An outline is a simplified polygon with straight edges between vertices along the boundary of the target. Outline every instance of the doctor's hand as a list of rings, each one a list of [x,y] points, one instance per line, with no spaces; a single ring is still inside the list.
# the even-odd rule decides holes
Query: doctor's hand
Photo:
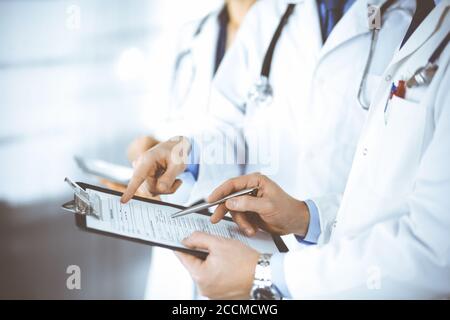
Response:
[[[250,236],[254,235],[259,228],[275,234],[283,235],[290,234],[296,234],[300,236],[305,236],[308,230],[309,222],[309,211],[305,202],[297,200],[286,193],[274,182],[267,177],[258,173],[250,174],[230,179],[214,190],[207,200],[209,202],[213,202],[222,198],[230,194],[244,189],[258,187],[258,192],[256,197],[248,195],[233,198],[218,206],[211,218],[211,223],[217,223],[224,217],[227,212],[230,212],[234,220],[245,233]]]
[[[146,183],[146,188],[150,194],[154,195],[174,193],[181,184],[181,180],[176,178],[181,173],[185,170],[188,156],[191,146],[189,140],[184,137],[174,137],[167,141],[158,144],[141,155],[135,162],[133,175],[121,199],[122,203],[128,202],[144,182]]]
[[[130,163],[132,163],[138,159],[145,152],[159,143],[160,142],[151,136],[143,136],[133,140],[128,147],[127,152],[127,156]]]
[[[124,193],[128,186],[120,183],[114,182],[105,178],[99,178],[101,184],[105,186],[109,189]],[[142,197],[155,200],[161,200],[159,196],[155,196],[151,194],[148,190],[146,181],[138,188],[138,189],[135,193],[136,196]],[[135,166],[136,161],[133,161],[132,163],[133,169]]]
[[[198,287],[201,294],[212,299],[249,299],[252,286],[256,265],[260,254],[255,250],[236,240],[221,238],[200,232],[194,232],[191,236],[183,240],[183,244],[189,248],[195,248],[206,249],[209,253],[206,260],[202,260],[192,255],[185,253],[177,252],[175,253],[191,275]]]
[[[104,178],[100,178],[100,183],[105,186],[109,189],[124,193],[126,190],[127,186],[119,183],[114,182]],[[150,199],[155,200],[161,200],[160,196],[154,196],[147,191],[146,188],[146,183],[143,183],[140,187],[136,192],[135,195],[141,197]]]

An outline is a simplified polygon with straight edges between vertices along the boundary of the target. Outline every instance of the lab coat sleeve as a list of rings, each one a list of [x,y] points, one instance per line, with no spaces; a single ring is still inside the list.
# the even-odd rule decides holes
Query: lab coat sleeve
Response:
[[[238,110],[223,96],[214,89],[213,89],[211,101],[217,111],[212,111],[206,120],[206,124],[203,130],[189,135],[198,147],[199,153],[199,163],[197,180],[191,194],[189,203],[205,197],[210,194],[212,190],[229,178],[243,174],[245,162],[245,143],[242,131],[241,118],[243,117],[242,113]]]
[[[415,187],[404,203],[397,210],[395,217],[376,224],[364,232],[353,237],[340,238],[324,246],[310,246],[303,250],[285,254],[284,260],[284,272],[289,291],[294,298],[302,299],[307,298],[444,298],[450,296],[450,244],[449,240],[450,220],[450,167],[448,163],[450,156],[450,90],[450,75],[448,67],[438,90],[432,115],[434,127],[434,133],[422,156],[420,165],[415,177]]]
[[[312,198],[311,200],[316,206],[319,218],[320,232],[317,242],[317,244],[324,244],[328,242],[330,238],[334,222],[341,203],[342,194],[330,194],[322,197]]]

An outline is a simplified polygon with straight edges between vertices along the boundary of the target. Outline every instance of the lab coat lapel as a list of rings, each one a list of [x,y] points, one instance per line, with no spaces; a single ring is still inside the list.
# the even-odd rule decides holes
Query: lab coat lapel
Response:
[[[314,60],[317,58],[322,47],[322,39],[320,23],[319,16],[317,8],[316,0],[284,0],[279,3],[283,3],[287,6],[289,4],[296,4],[295,10],[299,16],[298,17],[301,28],[299,31],[301,35],[301,42],[298,43],[302,46],[308,44],[308,53]]]
[[[215,60],[215,51],[219,26],[217,20],[217,13],[215,12],[208,17],[208,19],[203,26],[200,34],[194,38],[192,45],[192,51],[194,63],[196,65],[202,65],[202,69],[204,70],[207,68],[210,69],[202,74],[208,75],[207,82],[213,77],[214,66]],[[211,50],[205,50],[208,48],[214,48],[214,50],[211,54]],[[213,44],[210,42],[213,41]]]
[[[308,44],[308,49],[311,55],[315,59],[317,59],[320,53],[323,44],[322,40],[321,29],[318,11],[316,1],[312,0],[313,1],[303,1],[302,6],[303,7],[298,9],[302,11],[300,19],[305,32],[301,33],[307,38],[303,42]]]
[[[395,55],[391,63],[391,66],[397,63],[410,55],[422,46],[434,33],[442,22],[442,18],[446,16],[445,15],[449,9],[450,1],[446,0],[442,0],[439,4],[429,15],[423,22],[415,31],[404,45]]]
[[[386,70],[383,77],[391,79],[392,72],[396,69],[396,65],[412,54],[422,46],[436,31],[440,26],[445,16],[448,12],[450,4],[450,0],[442,0],[425,20],[415,31],[404,45],[394,56]],[[382,97],[387,95],[387,89],[388,82],[382,82],[385,84],[379,86],[377,90],[373,101],[383,101]],[[425,65],[427,57],[425,57],[423,63]],[[371,109],[376,109],[371,106]]]
[[[367,8],[369,0],[357,0],[336,25],[324,44],[319,57],[320,60],[337,47],[346,42],[362,34],[369,33],[370,31],[368,25]],[[371,0],[369,4],[381,6],[381,5],[388,0]]]
[[[324,44],[320,54],[319,61],[324,57],[331,51],[341,44],[361,34],[368,32],[367,17],[367,2],[365,0],[361,1],[356,1],[349,10],[341,19],[331,32]]]

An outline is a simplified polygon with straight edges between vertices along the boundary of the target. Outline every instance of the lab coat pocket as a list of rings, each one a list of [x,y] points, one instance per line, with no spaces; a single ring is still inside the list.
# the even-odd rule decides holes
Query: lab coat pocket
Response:
[[[377,133],[378,137],[375,137],[376,144],[371,156],[370,174],[372,177],[371,181],[375,192],[387,196],[388,198],[401,196],[407,194],[412,188],[414,172],[416,171],[419,164],[422,147],[425,123],[426,110],[421,104],[393,96],[389,103],[384,121],[379,121]]]

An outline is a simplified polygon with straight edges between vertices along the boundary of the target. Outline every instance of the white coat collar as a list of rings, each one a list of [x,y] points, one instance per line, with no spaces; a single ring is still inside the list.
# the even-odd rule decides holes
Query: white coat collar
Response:
[[[196,65],[202,65],[202,70],[206,70],[207,67],[209,70],[203,72],[210,75],[210,80],[213,76],[215,59],[215,55],[210,52],[215,52],[215,51],[219,30],[218,16],[221,9],[219,9],[210,13],[206,19],[199,34],[193,38],[190,44],[190,48],[192,52],[194,63]]]
[[[396,63],[410,55],[414,52],[419,48],[432,36],[439,27],[443,20],[442,18],[447,14],[450,7],[450,0],[442,0],[433,10],[422,23],[415,31],[404,45],[395,55],[390,65],[392,65]]]

